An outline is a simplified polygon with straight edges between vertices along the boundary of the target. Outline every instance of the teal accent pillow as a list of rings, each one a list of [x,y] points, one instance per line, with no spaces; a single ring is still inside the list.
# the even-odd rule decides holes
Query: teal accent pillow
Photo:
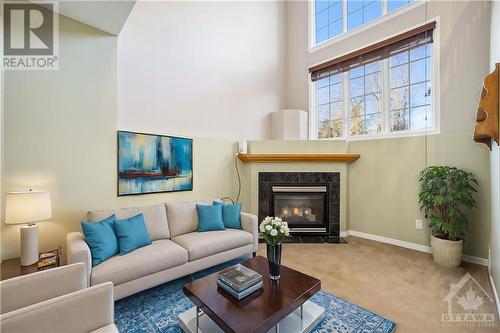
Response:
[[[151,243],[145,224],[143,215],[142,213],[135,216],[125,219],[120,220],[116,220],[115,225],[115,231],[118,238],[119,247],[119,251],[121,255],[126,254],[134,250],[144,246],[150,245]]]
[[[103,262],[118,253],[119,249],[118,244],[118,240],[114,231],[115,217],[114,214],[105,219],[97,222],[81,222],[81,226],[84,238],[90,249],[91,253],[93,267]]]
[[[224,225],[227,228],[237,229],[241,229],[240,212],[241,214],[241,205],[240,203],[234,204],[227,204],[227,205],[217,201],[214,201],[213,204],[222,206],[222,217]]]
[[[208,231],[225,230],[225,229],[222,217],[222,205],[204,205],[196,204],[199,218],[198,232]]]

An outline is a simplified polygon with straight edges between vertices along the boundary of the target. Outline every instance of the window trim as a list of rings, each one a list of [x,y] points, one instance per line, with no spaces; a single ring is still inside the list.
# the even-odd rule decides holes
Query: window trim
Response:
[[[431,77],[432,93],[433,127],[428,129],[396,131],[390,131],[388,99],[385,97],[389,92],[389,80],[386,74],[382,75],[383,84],[384,90],[380,93],[384,96],[384,108],[381,115],[382,123],[382,131],[379,133],[374,133],[362,134],[353,136],[347,135],[349,127],[348,119],[349,107],[349,103],[343,103],[344,114],[343,131],[344,135],[342,137],[328,138],[318,138],[318,132],[316,90],[317,81],[311,81],[310,74],[308,79],[309,99],[309,140],[329,140],[352,141],[379,139],[396,138],[440,134],[440,75],[440,17],[437,16],[418,23],[394,34],[384,38],[384,40],[416,28],[433,21],[437,21],[434,30],[432,48],[432,73]],[[343,75],[344,92],[349,90],[349,80],[346,79],[349,72],[344,72]],[[384,73],[387,73],[389,59],[384,59],[382,65]],[[359,49],[368,46],[363,44]],[[346,97],[344,93],[343,97],[345,102]]]
[[[413,2],[403,6],[389,13],[387,11],[387,0],[382,0],[382,15],[379,17],[361,25],[351,30],[347,31],[347,6],[346,1],[342,0],[343,6],[343,33],[319,43],[316,43],[315,12],[315,0],[308,0],[308,48],[307,53],[313,53],[320,50],[335,44],[340,41],[361,33],[381,23],[403,14],[419,6],[425,5],[425,0],[416,0]]]

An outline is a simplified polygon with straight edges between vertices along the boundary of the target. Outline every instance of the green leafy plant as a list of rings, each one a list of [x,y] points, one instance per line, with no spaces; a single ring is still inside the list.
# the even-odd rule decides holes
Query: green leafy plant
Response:
[[[426,215],[430,220],[429,226],[434,236],[439,238],[451,240],[463,240],[468,230],[470,220],[467,211],[477,206],[475,201],[473,195],[477,191],[476,187],[478,183],[473,174],[464,171],[454,167],[444,166],[430,166],[421,171],[419,178],[420,189],[419,194],[419,202]]]

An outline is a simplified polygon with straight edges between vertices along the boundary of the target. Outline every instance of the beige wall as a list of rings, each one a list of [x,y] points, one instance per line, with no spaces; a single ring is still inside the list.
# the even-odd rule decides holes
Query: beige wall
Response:
[[[284,3],[276,1],[249,2],[245,1],[214,2],[178,1],[138,1],[118,38],[118,128],[132,127],[155,132],[161,131],[180,135],[240,139],[261,139],[270,138],[270,118],[269,113],[281,109],[284,102]]]
[[[308,53],[308,33],[307,29],[308,7],[306,0],[286,3],[287,28],[286,33],[287,47],[286,78],[286,108],[309,109],[308,88],[308,67],[336,57],[425,22],[426,10],[429,18],[438,17],[437,41],[440,51],[439,60],[439,94],[441,134],[428,137],[428,165],[439,164],[454,165],[474,173],[480,181],[480,191],[478,197],[479,207],[473,211],[470,236],[465,245],[464,253],[483,258],[488,256],[487,242],[489,235],[490,203],[490,191],[489,158],[487,148],[472,142],[472,131],[474,126],[477,104],[483,77],[488,72],[489,32],[489,3],[485,1],[430,1],[425,4],[406,10],[375,26],[357,33],[351,33],[355,37],[344,39],[312,53]],[[348,167],[347,189],[348,197],[348,227],[353,230],[383,236],[424,245],[429,245],[429,233],[427,227],[421,230],[415,229],[415,219],[422,218],[417,201],[418,173],[425,165],[426,152],[423,137],[407,137],[409,138],[354,141],[348,142],[349,152],[361,153],[361,159]],[[331,141],[331,152],[336,150],[336,141]]]
[[[67,232],[81,229],[78,224],[87,210],[100,208],[143,205],[168,201],[190,200],[219,197],[223,195],[233,195],[235,189],[233,162],[235,146],[232,140],[194,138],[194,191],[187,192],[121,197],[116,197],[116,72],[117,38],[80,23],[60,16],[60,71],[10,71],[5,73],[5,191],[24,190],[30,187],[50,189],[52,195],[53,219],[48,222],[40,223],[40,250],[48,250],[63,244]],[[19,255],[19,226],[7,226],[2,223],[1,247],[3,259]]]
[[[490,256],[491,274],[498,292],[500,289],[500,150],[499,146],[494,143],[490,155],[491,183],[491,206],[490,247]],[[495,63],[500,63],[500,2],[496,1],[492,3],[491,19],[490,52],[490,67],[493,71]],[[500,304],[497,304],[497,305],[500,310]]]

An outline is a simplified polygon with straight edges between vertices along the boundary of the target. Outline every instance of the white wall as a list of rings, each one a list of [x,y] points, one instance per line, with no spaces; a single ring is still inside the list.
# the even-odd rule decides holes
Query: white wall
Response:
[[[119,37],[118,46],[118,127],[188,136],[228,138],[264,139],[270,137],[270,112],[281,109],[284,102],[284,2],[159,2],[139,1],[132,11]]]

